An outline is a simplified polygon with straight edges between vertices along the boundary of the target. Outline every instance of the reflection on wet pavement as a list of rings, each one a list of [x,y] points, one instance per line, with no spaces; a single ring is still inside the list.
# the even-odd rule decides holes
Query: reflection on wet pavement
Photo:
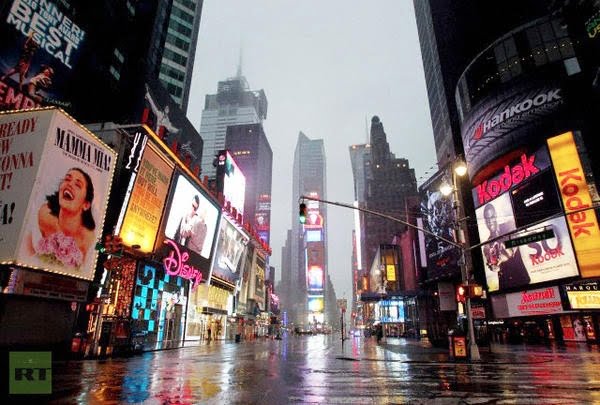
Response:
[[[565,404],[600,403],[600,354],[597,348],[560,350],[547,348],[499,346],[484,354],[484,362],[473,364],[451,361],[444,350],[427,347],[422,343],[401,339],[389,339],[385,345],[378,345],[373,339],[353,338],[342,342],[338,335],[286,336],[281,340],[258,340],[240,343],[218,342],[201,346],[147,353],[129,358],[61,362],[54,364],[52,402],[58,404],[75,403],[98,404],[112,403],[181,404],[271,404],[304,403],[382,404],[395,403],[427,404],[434,403],[498,403]]]

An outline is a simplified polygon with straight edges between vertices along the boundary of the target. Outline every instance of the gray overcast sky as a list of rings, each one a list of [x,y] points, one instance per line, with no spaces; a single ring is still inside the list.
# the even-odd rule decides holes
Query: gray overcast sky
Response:
[[[217,82],[235,75],[241,47],[243,56],[242,70],[252,90],[265,89],[269,105],[264,128],[273,151],[273,174],[271,230],[272,264],[276,269],[276,279],[281,280],[281,250],[292,219],[296,218],[297,202],[292,200],[292,162],[299,131],[303,132],[311,139],[323,139],[326,151],[328,200],[351,204],[354,198],[349,146],[367,142],[367,124],[373,115],[378,115],[383,123],[391,150],[397,157],[408,158],[420,184],[436,161],[425,84],[412,0],[303,0],[204,0],[188,114],[190,121],[199,129],[205,94],[216,94]],[[328,209],[329,261],[328,269],[338,297],[351,299],[351,234],[353,227],[353,210],[330,205]]]

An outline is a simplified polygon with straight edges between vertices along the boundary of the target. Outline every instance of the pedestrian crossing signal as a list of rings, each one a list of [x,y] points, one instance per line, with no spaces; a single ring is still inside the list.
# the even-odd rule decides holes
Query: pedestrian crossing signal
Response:
[[[457,302],[466,302],[467,294],[467,290],[466,286],[462,285],[459,285],[456,290],[456,296]]]

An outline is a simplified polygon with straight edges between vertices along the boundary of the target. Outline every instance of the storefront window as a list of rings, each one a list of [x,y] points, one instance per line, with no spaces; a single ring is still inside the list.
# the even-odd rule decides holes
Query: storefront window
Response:
[[[186,317],[188,281],[177,276],[171,276],[166,273],[163,268],[146,264],[138,270],[132,313],[133,320],[132,331],[135,336],[144,336],[144,349],[148,350],[178,346],[183,339],[183,331]]]

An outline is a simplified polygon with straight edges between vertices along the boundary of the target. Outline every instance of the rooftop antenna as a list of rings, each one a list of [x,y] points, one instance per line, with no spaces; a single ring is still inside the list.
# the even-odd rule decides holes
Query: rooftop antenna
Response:
[[[243,57],[243,46],[241,43],[241,39],[240,42],[239,59],[238,63],[237,72],[237,76],[238,78],[242,76]]]
[[[368,115],[365,115],[365,126],[366,142],[364,143],[368,144],[370,141],[369,127],[368,122]]]

